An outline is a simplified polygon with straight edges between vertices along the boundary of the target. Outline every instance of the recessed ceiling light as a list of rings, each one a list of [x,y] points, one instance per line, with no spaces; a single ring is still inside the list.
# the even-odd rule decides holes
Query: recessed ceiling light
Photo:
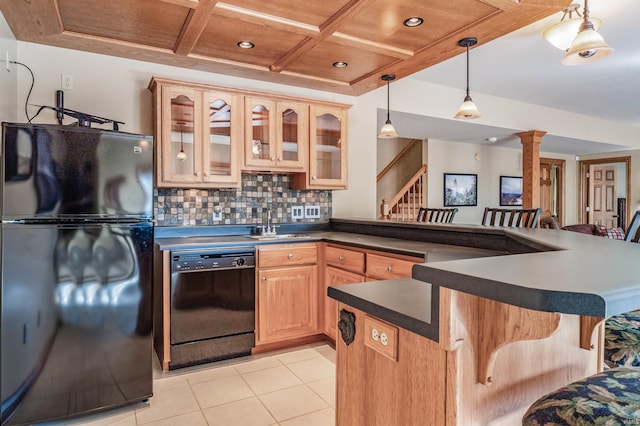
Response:
[[[331,65],[336,68],[344,68],[348,66],[348,64],[347,62],[339,61],[337,62],[335,62]]]
[[[424,21],[424,19],[420,17],[412,17],[405,19],[403,22],[404,25],[408,27],[416,27],[421,25]]]
[[[237,43],[237,46],[244,49],[250,49],[255,47],[254,43],[247,41],[241,41]]]

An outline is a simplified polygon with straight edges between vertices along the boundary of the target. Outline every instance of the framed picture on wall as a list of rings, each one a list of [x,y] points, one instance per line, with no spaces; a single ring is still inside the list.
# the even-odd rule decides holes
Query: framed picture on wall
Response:
[[[500,206],[522,206],[522,177],[508,176],[500,176]]]
[[[444,207],[455,206],[477,206],[477,174],[460,174],[444,173]]]

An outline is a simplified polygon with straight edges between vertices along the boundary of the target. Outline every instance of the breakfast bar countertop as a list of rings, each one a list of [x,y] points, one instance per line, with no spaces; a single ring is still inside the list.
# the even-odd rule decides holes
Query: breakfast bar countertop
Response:
[[[425,263],[413,266],[413,279],[434,285],[433,294],[439,286],[528,309],[600,317],[606,317],[640,308],[640,245],[627,242],[566,231],[545,229],[524,229],[469,225],[425,225],[397,222],[386,222],[363,219],[332,219],[332,225],[336,230],[347,226],[355,232],[366,229],[379,235],[392,234],[397,236],[412,235],[434,241],[466,239],[468,245],[499,249],[517,243],[519,250],[509,250],[510,255]],[[359,284],[368,290],[359,291],[358,296],[363,299],[374,298],[378,291],[375,283]],[[329,295],[339,301],[353,300],[354,294],[343,293],[340,285],[329,290]]]

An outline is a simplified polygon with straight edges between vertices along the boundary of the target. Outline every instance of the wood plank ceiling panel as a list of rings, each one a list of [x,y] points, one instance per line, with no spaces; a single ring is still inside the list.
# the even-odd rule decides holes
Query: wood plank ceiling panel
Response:
[[[445,2],[438,0],[396,0],[392,2],[384,0],[376,0],[358,14],[352,21],[341,28],[339,32],[358,38],[366,40],[373,40],[386,45],[394,46],[400,49],[415,51],[435,41],[460,29],[474,24],[496,12],[499,9],[475,0],[452,0]],[[424,18],[424,23],[418,27],[408,28],[403,23],[405,19],[418,16]]]
[[[0,0],[0,9],[17,39],[27,41],[213,72],[356,95],[368,92],[384,84],[380,79],[381,74],[392,73],[401,78],[462,53],[457,41],[463,37],[476,36],[482,44],[557,12],[570,4],[572,0],[325,0],[319,1],[261,0]],[[421,16],[426,22],[418,28],[406,28],[402,22],[410,16]],[[239,49],[236,42],[248,39],[256,45],[253,49]],[[348,62],[348,68],[337,69],[331,65],[337,61]]]
[[[118,40],[160,48],[173,49],[180,34],[181,29],[191,9],[155,0],[112,0],[108,1],[98,0],[57,0],[64,29],[66,31]]]
[[[250,23],[228,17],[213,15],[209,21],[192,51],[193,54],[251,64],[268,68],[276,59],[285,54],[304,38],[305,36],[284,29],[266,28],[264,24]],[[243,49],[237,46],[238,41],[249,41],[254,43],[255,47],[251,49]],[[265,31],[269,32],[269,37],[265,37]]]
[[[316,76],[320,78],[327,78],[338,81],[350,82],[358,78],[362,75],[395,63],[398,59],[392,56],[355,48],[350,46],[340,44],[327,40],[317,45],[311,50],[300,57],[293,63],[288,66],[284,72],[291,72],[304,75]],[[347,62],[348,66],[344,68],[339,68],[333,67],[333,63],[340,61]]]

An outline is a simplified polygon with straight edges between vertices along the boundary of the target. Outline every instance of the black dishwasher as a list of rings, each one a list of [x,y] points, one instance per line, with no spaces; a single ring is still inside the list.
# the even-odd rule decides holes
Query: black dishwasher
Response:
[[[221,249],[202,251],[176,251],[171,253],[170,333],[171,351],[170,369],[246,355],[250,354],[255,344],[255,248],[241,248]]]

